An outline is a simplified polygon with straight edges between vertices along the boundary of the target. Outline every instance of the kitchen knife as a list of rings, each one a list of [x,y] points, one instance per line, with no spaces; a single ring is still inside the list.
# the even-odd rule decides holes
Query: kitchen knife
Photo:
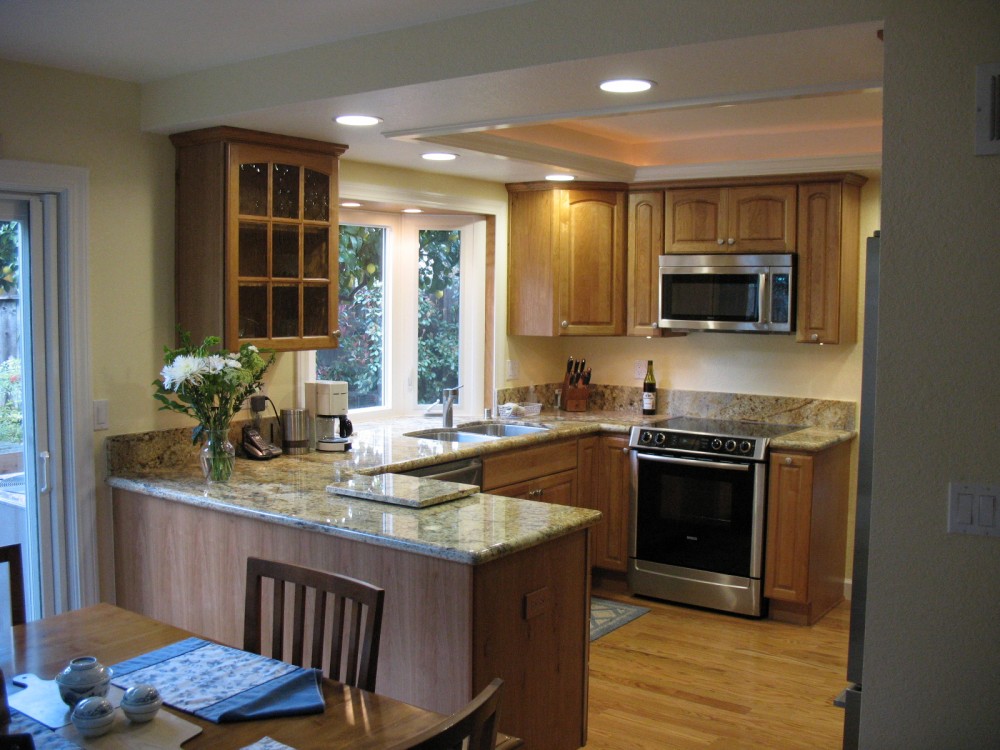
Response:
[[[587,368],[583,375],[583,385],[589,385],[591,378],[591,368]]]
[[[568,359],[567,364],[566,375],[572,374],[574,365],[574,359],[571,355]]]

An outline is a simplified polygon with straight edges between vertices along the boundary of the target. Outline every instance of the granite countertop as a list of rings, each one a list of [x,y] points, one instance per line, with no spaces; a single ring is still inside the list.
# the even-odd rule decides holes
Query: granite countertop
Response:
[[[550,425],[546,432],[482,442],[458,443],[409,437],[405,433],[440,426],[440,418],[416,417],[357,425],[350,452],[341,453],[309,453],[261,462],[239,458],[232,480],[222,484],[206,484],[190,446],[177,446],[177,431],[108,437],[109,470],[108,483],[113,487],[180,502],[475,565],[594,524],[602,517],[598,511],[481,493],[425,507],[411,507],[333,494],[327,487],[358,474],[398,473],[437,463],[516,449],[561,439],[599,433],[627,434],[632,425],[656,422],[668,415],[645,417],[633,413],[592,411],[579,413],[544,412],[536,418],[506,421]],[[798,430],[771,441],[774,449],[818,451],[854,437],[851,431],[815,427]],[[483,421],[456,419],[457,426]]]

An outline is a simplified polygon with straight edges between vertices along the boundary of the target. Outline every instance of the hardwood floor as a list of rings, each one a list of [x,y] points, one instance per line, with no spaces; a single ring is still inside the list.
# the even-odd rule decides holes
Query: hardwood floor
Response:
[[[592,643],[590,659],[588,750],[760,749],[777,750],[840,750],[842,743],[843,711],[831,702],[847,684],[845,675],[850,608],[846,601],[812,627],[743,618],[637,598],[619,591],[594,588],[594,595],[649,607],[651,612]]]

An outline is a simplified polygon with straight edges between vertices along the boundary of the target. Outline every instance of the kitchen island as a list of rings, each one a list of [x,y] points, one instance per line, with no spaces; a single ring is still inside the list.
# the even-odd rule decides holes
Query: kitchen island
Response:
[[[324,569],[372,582],[386,590],[377,691],[445,714],[460,708],[496,675],[507,682],[500,729],[525,739],[526,748],[577,748],[586,743],[586,693],[589,634],[589,527],[601,517],[596,511],[479,493],[427,508],[410,508],[336,495],[328,491],[337,464],[371,472],[387,466],[373,461],[360,431],[352,456],[283,457],[264,463],[239,460],[231,482],[206,485],[195,463],[126,469],[119,465],[109,481],[113,488],[117,605],[233,645],[242,646],[245,559],[252,555]]]

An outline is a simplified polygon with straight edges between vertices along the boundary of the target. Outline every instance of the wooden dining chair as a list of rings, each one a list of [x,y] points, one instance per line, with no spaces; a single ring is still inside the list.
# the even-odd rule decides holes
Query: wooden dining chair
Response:
[[[13,544],[0,547],[0,564],[7,563],[9,583],[11,624],[17,625],[26,623],[26,611],[21,544]]]
[[[494,750],[497,738],[499,710],[503,683],[502,679],[496,678],[465,707],[427,730],[398,744],[391,746],[390,750],[472,750]],[[462,745],[468,739],[468,745]]]
[[[245,609],[244,650],[268,656],[300,666],[320,669],[329,678],[370,691],[375,689],[384,596],[384,590],[369,583],[333,573],[282,562],[250,557],[247,561]],[[265,579],[270,579],[270,606],[265,608],[263,598]]]

